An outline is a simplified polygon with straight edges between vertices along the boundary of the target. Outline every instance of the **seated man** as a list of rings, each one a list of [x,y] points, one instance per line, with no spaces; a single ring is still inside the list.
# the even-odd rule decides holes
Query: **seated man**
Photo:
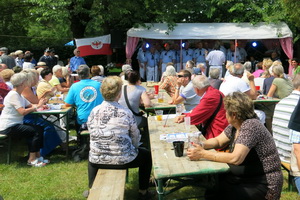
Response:
[[[177,82],[177,86],[175,92],[175,93],[172,98],[171,104],[179,104],[183,102],[186,110],[186,112],[190,112],[193,108],[199,104],[200,98],[195,92],[193,86],[191,79],[191,73],[187,70],[182,70],[178,73],[177,78],[178,76]]]
[[[199,104],[189,113],[185,113],[184,115],[179,116],[175,118],[175,122],[180,123],[184,121],[184,117],[188,116],[191,117],[191,125],[197,125],[201,124],[205,126],[208,122],[206,131],[206,135],[204,135],[206,139],[213,138],[217,136],[222,133],[222,132],[228,125],[226,118],[226,112],[224,108],[223,98],[224,96],[220,91],[216,89],[211,86],[207,77],[202,75],[198,75],[192,80],[193,88],[197,94],[201,99]],[[217,112],[210,122],[209,118],[211,118],[215,111]],[[220,108],[219,106],[220,103]]]
[[[80,80],[79,82],[75,83],[71,86],[68,94],[65,100],[66,106],[69,107],[73,105],[77,106],[76,107],[77,113],[77,131],[86,130],[86,123],[89,115],[92,109],[98,105],[102,103],[103,99],[102,94],[101,96],[100,89],[101,83],[93,80],[89,79],[90,75],[90,70],[88,66],[86,65],[80,65],[78,68],[78,76]]]
[[[293,81],[294,91],[288,96],[282,99],[276,106],[274,112],[272,124],[273,134],[274,140],[277,147],[278,151],[281,161],[285,162],[290,163],[292,145],[289,140],[290,135],[288,126],[292,113],[295,108],[300,97],[300,74],[297,74],[294,79]]]

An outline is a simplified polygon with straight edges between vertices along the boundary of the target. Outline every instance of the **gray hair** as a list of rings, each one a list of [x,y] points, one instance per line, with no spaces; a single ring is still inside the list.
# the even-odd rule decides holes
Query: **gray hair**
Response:
[[[209,72],[210,77],[213,79],[218,79],[220,75],[220,69],[216,68],[212,68]]]
[[[191,60],[190,60],[186,62],[186,69],[189,68],[193,68],[195,65],[195,63]]]
[[[246,61],[248,62],[245,62],[243,66],[244,66],[245,70],[249,71],[250,72],[252,68],[252,65],[250,61]]]
[[[237,63],[233,65],[232,70],[232,75],[235,76],[243,75],[244,71],[244,67],[241,63]]]
[[[122,66],[122,72],[126,72],[127,71],[132,70],[132,67],[128,64],[126,64]]]
[[[28,78],[26,73],[18,73],[14,74],[11,78],[10,81],[14,88],[19,86],[23,84],[23,83],[29,79],[26,78]],[[29,85],[28,82],[27,84]]]
[[[55,65],[52,69],[53,74],[55,74],[58,70],[62,69],[62,66],[58,65]]]
[[[104,75],[104,67],[102,65],[98,65],[98,66],[100,70],[99,75]]]
[[[168,65],[166,68],[165,75],[168,76],[176,76],[176,72],[175,68],[171,65]]]
[[[81,65],[78,67],[77,74],[78,72],[78,76],[80,80],[84,79],[88,79],[90,75],[90,70],[88,66],[86,65]]]
[[[209,81],[207,77],[203,75],[197,75],[196,77],[192,79],[192,83],[194,88],[201,89],[205,88],[206,87],[210,86],[210,85]]]
[[[29,86],[30,87],[35,86],[33,85],[37,84],[38,75],[39,75],[38,71],[34,69],[25,69],[23,70],[19,73],[23,73],[26,74]]]

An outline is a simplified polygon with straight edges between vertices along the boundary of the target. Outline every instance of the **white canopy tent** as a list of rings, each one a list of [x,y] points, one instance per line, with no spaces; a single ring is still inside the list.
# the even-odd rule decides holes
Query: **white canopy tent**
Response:
[[[132,56],[139,40],[139,38],[153,39],[166,40],[185,40],[189,39],[200,40],[269,40],[267,39],[275,40],[279,40],[281,46],[286,55],[291,59],[293,55],[292,33],[287,24],[283,22],[279,23],[266,23],[262,22],[254,25],[247,23],[178,23],[174,28],[174,30],[168,30],[168,25],[165,23],[152,23],[154,24],[147,23],[145,27],[132,28],[127,31],[127,35],[126,54],[127,59],[131,59]],[[288,70],[291,72],[291,69]]]

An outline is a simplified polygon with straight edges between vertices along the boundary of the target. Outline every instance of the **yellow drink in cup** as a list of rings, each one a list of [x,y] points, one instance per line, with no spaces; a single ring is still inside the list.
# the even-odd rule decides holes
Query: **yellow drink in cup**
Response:
[[[158,115],[156,116],[157,120],[158,121],[162,121],[162,115]]]
[[[163,119],[163,110],[156,110],[155,113],[156,113],[156,117],[157,121],[162,121]]]
[[[163,103],[164,101],[164,99],[162,98],[158,98],[158,103]]]

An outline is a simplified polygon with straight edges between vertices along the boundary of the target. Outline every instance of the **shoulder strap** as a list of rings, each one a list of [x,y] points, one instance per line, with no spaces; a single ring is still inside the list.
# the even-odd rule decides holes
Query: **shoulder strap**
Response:
[[[137,116],[141,116],[141,114],[139,113],[134,112],[128,100],[127,91],[127,85],[124,85],[124,98],[126,102],[127,106],[132,112],[133,114]]]
[[[204,127],[204,130],[207,130],[208,126],[211,124],[212,120],[213,120],[220,109],[220,106],[221,108],[223,98],[221,94],[220,95],[220,100],[218,106],[212,115],[207,121]]]

